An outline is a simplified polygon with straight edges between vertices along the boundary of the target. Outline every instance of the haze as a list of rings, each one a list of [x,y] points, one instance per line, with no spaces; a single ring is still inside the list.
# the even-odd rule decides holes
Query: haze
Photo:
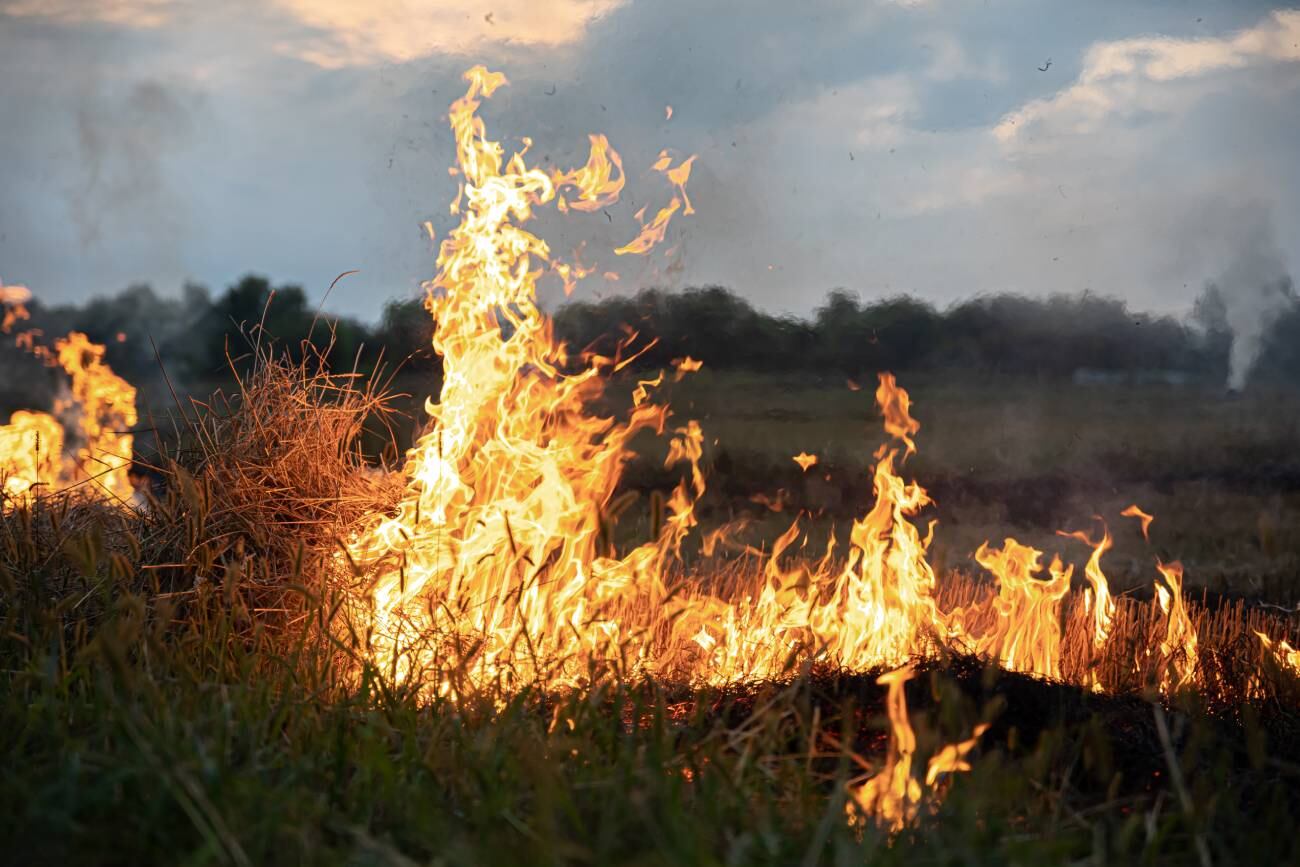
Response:
[[[1291,273],[1300,259],[1300,12],[1249,3],[808,2],[705,3],[698,0],[407,0],[376,7],[333,0],[204,3],[181,0],[0,0],[0,277],[50,302],[79,300],[143,281],[172,294],[188,279],[219,288],[252,271],[302,285],[318,300],[336,274],[356,269],[330,296],[330,308],[374,321],[386,299],[409,296],[435,270],[425,220],[442,236],[453,223],[446,206],[456,193],[446,107],[462,90],[461,72],[477,62],[505,72],[512,82],[486,108],[490,133],[512,145],[531,135],[536,155],[564,165],[581,162],[590,132],[607,133],[628,167],[628,193],[608,212],[539,226],[559,255],[586,241],[583,258],[621,276],[584,280],[580,296],[719,282],[772,312],[808,313],[835,286],[873,297],[909,291],[940,304],[986,292],[1100,292],[1158,312],[1184,312],[1203,285],[1249,256]],[[699,155],[689,189],[698,214],[674,220],[665,247],[641,262],[609,253],[636,234],[635,210],[660,204],[668,192],[649,166],[660,150]]]

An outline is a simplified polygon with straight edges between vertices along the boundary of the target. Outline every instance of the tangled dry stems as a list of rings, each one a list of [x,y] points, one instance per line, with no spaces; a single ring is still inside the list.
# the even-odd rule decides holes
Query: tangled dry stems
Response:
[[[184,608],[220,589],[223,603],[238,606],[245,626],[298,635],[312,611],[331,595],[350,590],[356,578],[339,548],[361,520],[392,508],[402,489],[401,475],[368,465],[359,445],[363,429],[386,429],[393,414],[391,395],[377,375],[327,373],[321,361],[323,354],[305,343],[302,360],[295,361],[257,345],[246,376],[232,363],[238,389],[175,407],[168,436],[159,436],[158,453],[146,464],[155,479],[142,507],[129,509],[73,491],[41,497],[7,510],[0,521],[0,573],[8,588],[30,587],[50,597],[76,596],[88,581]],[[83,594],[77,616],[93,620],[96,594]]]

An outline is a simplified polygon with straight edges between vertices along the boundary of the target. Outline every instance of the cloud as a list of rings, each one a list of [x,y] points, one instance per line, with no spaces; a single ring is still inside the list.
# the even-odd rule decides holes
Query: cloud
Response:
[[[124,27],[148,29],[159,27],[167,23],[176,4],[175,0],[8,0],[0,3],[0,13],[19,18],[42,18],[69,25],[95,23]]]
[[[263,3],[248,3],[238,12],[268,21],[271,46],[282,54],[327,69],[407,62],[436,55],[468,55],[505,46],[558,47],[581,41],[593,21],[621,7],[627,0],[472,0],[387,0],[381,4],[350,0],[267,0]],[[171,24],[179,28],[208,27],[214,23],[213,11],[189,0],[0,0],[0,13],[17,18],[42,19],[64,25],[101,24],[125,29],[152,30]],[[270,21],[277,12],[282,20]]]
[[[1035,100],[1004,117],[993,133],[1005,145],[1018,145],[1042,132],[1090,135],[1113,116],[1131,117],[1145,111],[1172,111],[1180,100],[1172,89],[1151,86],[1204,77],[1218,71],[1235,70],[1270,62],[1300,61],[1300,11],[1276,11],[1258,25],[1221,38],[1182,39],[1147,37],[1102,42],[1089,49],[1077,81],[1051,98]]]
[[[489,4],[476,0],[398,0],[382,3],[359,3],[354,0],[275,0],[280,8],[317,33],[313,36],[283,40],[278,47],[285,53],[327,68],[390,62],[403,62],[438,54],[467,54],[504,44],[555,47],[582,40],[591,21],[620,7],[625,0],[495,0]]]

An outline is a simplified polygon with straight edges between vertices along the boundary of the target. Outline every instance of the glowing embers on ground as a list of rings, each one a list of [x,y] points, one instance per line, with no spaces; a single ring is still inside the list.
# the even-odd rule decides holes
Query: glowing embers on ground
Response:
[[[913,520],[932,503],[923,487],[902,477],[898,468],[916,449],[910,398],[889,374],[881,374],[875,396],[891,443],[876,451],[873,504],[852,527],[846,552],[837,556],[831,539],[821,560],[784,557],[800,534],[797,521],[776,544],[764,568],[724,593],[707,594],[674,574],[683,538],[696,525],[694,507],[706,488],[699,466],[704,435],[694,420],[674,428],[667,462],[688,468],[667,503],[655,538],[620,555],[613,551],[605,524],[634,434],[644,429],[665,432],[670,413],[651,399],[664,374],[638,383],[629,417],[623,422],[590,411],[608,375],[627,363],[607,358],[571,359],[536,305],[537,279],[554,268],[546,242],[523,228],[537,207],[553,202],[566,214],[612,205],[625,185],[621,160],[605,138],[593,135],[587,164],[570,172],[529,168],[523,150],[507,158],[501,144],[488,139],[477,109],[506,79],[477,66],[466,75],[470,88],[450,109],[462,187],[452,210],[462,221],[441,244],[437,277],[427,285],[435,351],[443,358],[444,380],[437,402],[429,401],[430,427],[408,454],[406,495],[393,515],[378,516],[351,539],[347,554],[369,580],[368,641],[373,657],[393,674],[441,693],[490,684],[575,685],[613,673],[659,675],[713,683],[778,676],[800,661],[819,661],[859,670],[898,664],[951,647],[978,653],[1010,669],[1050,678],[1062,677],[1063,605],[1073,573],[1054,556],[1043,575],[1042,553],[1008,538],[999,549],[982,545],[975,558],[994,578],[993,592],[945,613],[936,602],[936,574],[927,557],[935,523],[923,532]],[[1196,684],[1195,633],[1182,602],[1180,574],[1164,566],[1157,596],[1167,626],[1160,647],[1160,684],[1167,692]],[[1102,534],[1085,569],[1090,652],[1099,659],[1109,640],[1116,608],[1100,565],[1110,537]],[[676,163],[664,152],[654,166],[673,186],[671,201],[619,254],[649,251],[673,214],[693,212],[685,188],[693,158]]]
[[[26,497],[76,485],[85,493],[126,502],[134,492],[129,476],[134,444],[132,430],[137,422],[136,390],[104,363],[104,347],[89,340],[86,335],[75,331],[55,341],[52,348],[39,342],[40,332],[29,331],[19,334],[17,342],[51,367],[59,367],[68,376],[66,387],[55,400],[54,412],[15,411],[6,425],[0,425],[0,485],[6,507]],[[0,287],[0,301],[4,308],[4,332],[29,316],[25,306],[31,294],[20,287]]]

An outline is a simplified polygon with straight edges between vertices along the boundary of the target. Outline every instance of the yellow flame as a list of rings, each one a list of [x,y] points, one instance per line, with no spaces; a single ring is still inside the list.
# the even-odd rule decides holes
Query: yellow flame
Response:
[[[63,429],[52,416],[40,412],[17,411],[12,414],[9,424],[0,426],[0,482],[7,500],[17,500],[25,496],[36,486],[56,484],[60,471],[63,435]]]
[[[1296,676],[1300,676],[1300,649],[1294,648],[1285,640],[1280,640],[1275,644],[1268,636],[1261,632],[1254,631],[1261,643],[1263,652],[1272,656],[1276,663],[1281,667],[1288,670]]]
[[[1070,538],[1074,538],[1094,548],[1085,567],[1085,575],[1090,585],[1085,594],[1086,603],[1091,613],[1093,622],[1091,636],[1095,657],[1106,643],[1110,635],[1116,610],[1116,603],[1109,589],[1109,584],[1101,566],[1101,558],[1113,545],[1112,538],[1104,524],[1101,540],[1094,542],[1083,532],[1059,534]],[[1095,667],[1090,666],[1086,676],[1093,690],[1101,690]]]
[[[16,411],[7,425],[0,426],[0,475],[7,501],[14,501],[39,488],[54,488],[89,481],[92,490],[123,501],[130,499],[133,489],[128,476],[133,450],[133,428],[137,421],[134,388],[103,363],[104,346],[91,342],[86,335],[75,331],[55,341],[53,349],[38,342],[41,332],[33,330],[18,334],[17,343],[51,366],[60,366],[69,377],[68,394],[56,400],[55,413],[64,423],[43,412]],[[0,285],[0,303],[4,308],[3,330],[7,333],[15,322],[29,317],[25,305],[32,295],[25,287]],[[75,451],[65,459],[62,453],[65,445],[75,446]],[[118,342],[126,340],[125,334],[117,334]]]
[[[675,370],[674,381],[680,381],[688,373],[697,372],[701,370],[703,366],[703,362],[687,356],[679,359],[674,359],[672,363]]]
[[[8,334],[16,323],[31,318],[26,306],[31,299],[31,292],[27,287],[18,285],[6,285],[0,280],[0,308],[3,308],[3,318],[0,322],[0,332]]]
[[[1069,588],[1073,567],[1063,567],[1059,559],[1054,557],[1049,567],[1047,581],[1040,578],[1042,552],[1007,538],[1001,550],[991,549],[984,542],[975,554],[976,561],[996,576],[999,594],[992,601],[998,616],[995,626],[976,642],[979,652],[997,660],[1006,668],[1054,679],[1060,678],[1061,602]]]
[[[795,520],[773,546],[760,573],[710,594],[691,582],[671,583],[683,540],[696,527],[695,505],[704,493],[703,432],[694,420],[668,425],[671,413],[653,399],[666,373],[636,381],[629,417],[620,421],[594,412],[608,374],[627,366],[628,359],[571,358],[536,304],[536,281],[556,265],[545,242],[524,227],[537,208],[557,202],[562,186],[569,210],[612,200],[623,184],[618,156],[603,137],[591,136],[592,153],[581,170],[549,172],[527,166],[524,151],[509,155],[487,136],[477,109],[506,79],[479,66],[467,72],[468,90],[450,109],[458,161],[460,225],[443,240],[425,302],[434,322],[432,345],[445,364],[441,392],[427,403],[429,426],[406,457],[407,492],[393,515],[376,516],[349,541],[348,554],[373,583],[368,605],[371,649],[378,664],[433,691],[461,691],[487,684],[573,685],[612,673],[660,674],[713,683],[780,675],[798,661],[823,660],[856,670],[896,666],[949,645],[974,650],[1008,668],[1048,678],[1062,677],[1062,609],[1073,571],[1054,556],[1043,575],[1043,552],[1010,539],[975,551],[975,559],[996,577],[996,594],[945,614],[936,603],[936,574],[927,556],[936,524],[921,528],[917,518],[932,502],[922,486],[903,477],[896,467],[917,449],[910,397],[888,372],[880,374],[875,396],[889,441],[876,451],[872,501],[852,526],[842,555],[830,537],[819,560],[807,557],[810,540]],[[683,468],[682,480],[667,498],[654,501],[651,539],[619,554],[611,541],[615,494],[634,435],[643,430],[671,434],[666,464]],[[1182,604],[1180,572],[1157,590],[1169,623],[1163,651],[1179,684],[1194,677],[1194,634]],[[1112,540],[1106,531],[1093,547],[1086,569],[1093,650],[1099,655],[1110,637],[1116,607],[1100,563]],[[654,167],[674,185],[673,202],[623,252],[644,252],[660,239],[669,216],[692,210],[684,191],[694,157],[677,164],[663,152]],[[943,753],[938,768],[960,769],[965,750],[960,744]],[[699,365],[687,357],[673,362],[675,378]],[[726,538],[723,530],[702,540],[710,553]],[[754,499],[776,511],[785,505],[780,497]],[[808,469],[816,456],[802,452],[793,459]]]
[[[571,201],[562,196],[558,198],[557,207],[560,212],[564,213],[571,209],[590,212],[600,210],[616,202],[625,184],[621,158],[610,146],[606,136],[594,134],[589,137],[591,145],[590,155],[586,165],[570,172],[552,171],[552,179],[556,188],[572,187],[578,191],[577,197]]]
[[[802,452],[792,457],[793,461],[799,465],[802,470],[806,471],[818,463],[818,456]]]
[[[1161,663],[1159,684],[1162,692],[1169,694],[1198,683],[1198,671],[1197,634],[1189,616],[1183,598],[1183,566],[1177,562],[1166,564],[1157,562],[1157,568],[1165,583],[1155,583],[1156,600],[1166,619],[1166,633],[1160,644]]]
[[[975,726],[970,739],[942,747],[928,762],[924,788],[913,774],[912,767],[917,747],[916,736],[908,716],[904,684],[914,677],[914,668],[907,666],[882,675],[877,682],[888,687],[886,706],[891,732],[883,768],[864,782],[849,785],[846,806],[849,824],[855,826],[869,819],[893,832],[902,830],[917,819],[927,788],[931,805],[936,805],[943,793],[936,787],[943,775],[971,770],[966,757],[977,745],[988,724]]]
[[[625,245],[615,249],[616,255],[644,254],[663,241],[671,218],[680,210],[686,215],[694,214],[694,210],[685,189],[696,156],[692,155],[674,168],[671,156],[664,150],[652,167],[655,171],[663,173],[675,190],[668,205],[660,209],[650,223],[642,223],[642,228],[637,237]],[[639,221],[644,213],[643,207],[637,214]]]

